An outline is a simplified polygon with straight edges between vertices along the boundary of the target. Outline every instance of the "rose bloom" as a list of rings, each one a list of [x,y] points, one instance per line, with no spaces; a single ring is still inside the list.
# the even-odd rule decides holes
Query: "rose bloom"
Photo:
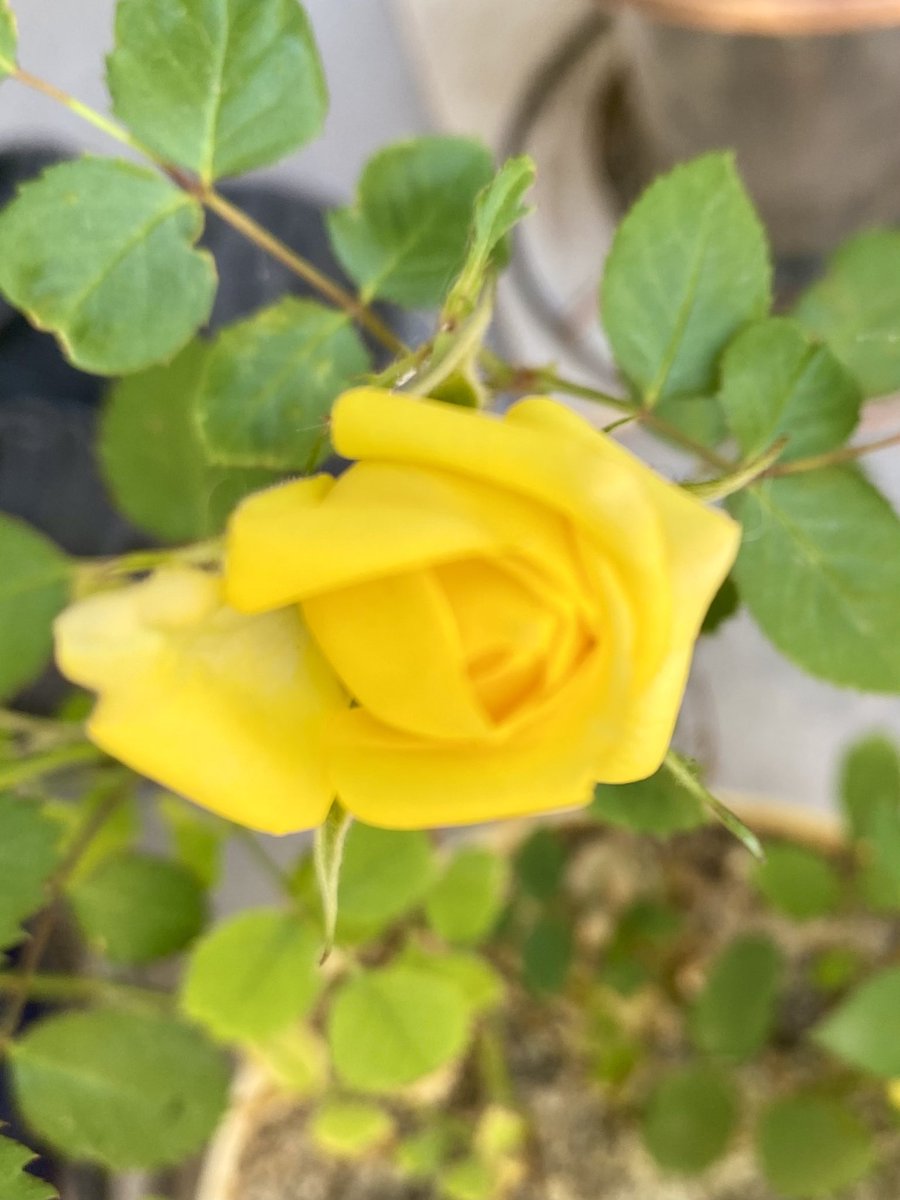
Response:
[[[475,822],[579,806],[589,801],[594,784],[636,781],[655,772],[667,752],[701,621],[738,551],[739,527],[664,480],[566,407],[542,397],[518,402],[503,418],[382,390],[360,389],[345,393],[334,407],[332,433],[336,450],[355,462],[336,480],[324,474],[288,482],[245,498],[230,520],[223,577],[194,568],[169,568],[126,588],[92,596],[64,612],[57,624],[58,661],[67,677],[100,693],[88,730],[95,743],[136,770],[242,825],[277,834],[321,824],[335,796],[355,816],[378,827],[415,828]]]

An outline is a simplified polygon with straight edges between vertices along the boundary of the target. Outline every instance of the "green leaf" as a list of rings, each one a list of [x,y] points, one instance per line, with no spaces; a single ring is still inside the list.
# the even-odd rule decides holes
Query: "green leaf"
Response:
[[[884,497],[853,468],[835,467],[807,473],[770,479],[729,500],[729,508],[744,526],[744,538],[735,570],[739,591],[760,627],[780,651],[810,673],[837,684],[877,692],[900,692],[900,520]]]
[[[795,311],[796,318],[815,335],[825,341],[858,381],[867,396],[878,396],[893,392],[900,388],[900,231],[871,231],[857,236],[838,250],[824,277],[803,296]]]
[[[640,832],[664,837],[696,828],[708,822],[705,808],[698,798],[681,785],[664,767],[648,779],[636,783],[617,785],[597,785],[590,811],[592,816],[601,821]]]
[[[78,1161],[91,1160],[118,1171],[176,1164],[202,1146],[226,1108],[230,1069],[223,1057],[192,1028],[167,1018],[104,1010],[96,1010],[53,1016],[32,1027],[11,1049],[14,1088],[21,1113],[35,1132],[66,1156]]]
[[[871,978],[857,989],[829,1016],[816,1029],[814,1035],[817,1042],[838,1057],[856,1067],[880,1078],[891,1079],[900,1077],[900,968],[892,967]]]
[[[841,800],[860,859],[858,870],[859,885],[867,904],[879,911],[900,909],[900,751],[893,741],[874,735],[856,744],[847,754],[841,771]]]
[[[870,1134],[853,1113],[837,1100],[810,1094],[804,1094],[774,1101],[762,1115],[757,1132],[757,1147],[766,1178],[780,1196],[799,1199],[827,1196],[854,1185],[868,1173],[874,1162],[874,1148]]]
[[[426,914],[430,924],[439,935],[449,942],[466,945],[477,944],[489,935],[498,919],[506,897],[509,879],[508,865],[505,859],[485,849],[464,848],[453,857],[427,899]]]
[[[817,989],[826,993],[843,991],[859,977],[865,966],[864,956],[854,947],[837,945],[820,950],[810,962],[809,971],[810,980]]]
[[[454,952],[429,953],[412,944],[407,946],[393,961],[398,965],[409,966],[416,970],[433,974],[440,978],[448,980],[458,987],[473,1016],[479,1015],[494,1008],[502,1001],[504,994],[504,980],[485,958],[478,954],[460,951]]]
[[[427,1127],[405,1139],[398,1145],[394,1158],[396,1165],[402,1175],[416,1179],[431,1180],[454,1154],[458,1150],[465,1145],[471,1135],[465,1125],[460,1129],[458,1121],[448,1118],[437,1118],[433,1117]]]
[[[723,410],[715,394],[696,396],[673,396],[662,400],[655,406],[655,415],[660,421],[666,422],[694,441],[714,449],[728,438],[728,429]],[[654,430],[665,440],[670,440],[664,431]]]
[[[18,49],[18,34],[16,17],[9,4],[8,0],[0,0],[0,80],[16,70]]]
[[[570,923],[562,918],[548,914],[538,920],[526,939],[523,948],[522,976],[526,986],[536,993],[556,993],[563,989],[567,980],[573,956],[573,935]]]
[[[52,645],[51,624],[68,599],[72,564],[52,542],[18,519],[0,513],[0,698],[9,697],[35,677],[46,664]]]
[[[443,1200],[494,1200],[497,1195],[497,1182],[495,1169],[477,1158],[472,1157],[463,1159],[448,1167],[440,1176],[440,1194]]]
[[[328,1054],[323,1041],[304,1024],[292,1023],[276,1034],[261,1040],[253,1039],[249,1046],[252,1057],[262,1063],[273,1080],[284,1090],[294,1095],[305,1097],[323,1092],[328,1082],[329,1070]]]
[[[525,1149],[529,1135],[528,1121],[521,1113],[510,1107],[495,1101],[485,1109],[479,1119],[474,1141],[474,1145],[478,1156],[484,1162],[499,1165],[513,1160]]]
[[[19,942],[23,936],[22,922],[40,908],[44,901],[44,885],[56,866],[58,854],[59,832],[55,823],[46,817],[35,803],[0,794],[0,950]]]
[[[312,1115],[309,1128],[312,1141],[328,1153],[338,1157],[353,1159],[360,1157],[386,1142],[393,1133],[393,1122],[387,1112],[375,1104],[349,1100],[331,1100]]]
[[[61,828],[60,857],[66,857],[88,821],[93,821],[99,809],[107,804],[112,786],[119,792],[119,800],[112,812],[105,816],[102,824],[78,859],[69,876],[70,884],[74,885],[93,873],[100,865],[112,856],[132,848],[140,832],[139,814],[134,796],[122,794],[122,783],[119,779],[113,784],[104,782],[91,789],[76,803],[69,801],[49,801],[44,806],[44,812]]]
[[[328,224],[332,243],[341,262],[360,287],[365,302],[380,297],[411,308],[437,306],[465,261],[470,226],[478,194],[490,183],[493,172],[490,154],[481,144],[463,138],[430,136],[391,145],[374,156],[363,170],[354,206],[330,213]]]
[[[765,862],[757,867],[755,875],[756,885],[770,904],[779,911],[796,920],[802,921],[825,916],[835,911],[841,899],[842,885],[836,869],[825,857],[806,847],[787,843],[767,845]]]
[[[738,613],[741,603],[740,595],[733,579],[729,575],[716,594],[704,619],[700,635],[710,636],[718,631],[720,627]]]
[[[35,1176],[25,1173],[25,1169],[36,1157],[31,1151],[6,1137],[0,1136],[0,1194],[4,1200],[52,1200],[59,1195],[55,1188]]]
[[[335,1069],[345,1084],[362,1092],[390,1092],[425,1077],[461,1055],[470,1036],[471,1011],[458,985],[431,973],[400,964],[362,973],[348,980],[336,994],[330,1011],[328,1031]]]
[[[708,1053],[741,1062],[751,1059],[764,1047],[774,1026],[778,991],[783,969],[781,955],[772,941],[763,935],[749,934],[737,938],[726,947],[714,964],[692,1013],[691,1031],[696,1044]]]
[[[600,977],[603,983],[624,995],[629,995],[662,972],[668,959],[677,947],[677,939],[683,925],[683,919],[678,910],[649,900],[639,900],[625,910],[618,922],[612,938],[605,949],[600,967]]]
[[[355,821],[346,839],[338,896],[338,940],[357,942],[375,936],[418,906],[426,895],[434,879],[434,857],[428,834],[422,831],[399,831],[376,829]]]
[[[719,355],[733,336],[748,322],[766,315],[770,300],[771,266],[764,232],[737,173],[732,154],[711,154],[679,167],[650,186],[621,223],[608,258],[601,293],[602,318],[619,368],[643,401],[650,406],[667,397],[708,393],[715,388]]]
[[[771,318],[748,327],[731,342],[723,357],[719,401],[746,460],[762,455],[778,438],[788,439],[780,461],[812,457],[843,445],[857,425],[862,396],[854,379],[828,349],[814,342],[797,323],[785,318]]]
[[[69,897],[83,931],[90,942],[112,962],[125,965],[139,965],[179,951],[197,937],[207,920],[205,893],[193,873],[167,859],[131,852],[109,858],[69,890]]]
[[[20,187],[17,199],[0,214],[0,287],[12,304],[23,311],[35,326],[53,332],[70,361],[80,369],[103,375],[131,373],[174,356],[209,317],[216,289],[216,272],[209,253],[193,248],[203,226],[203,212],[198,202],[153,172],[119,160],[85,158],[48,168],[39,178]]]
[[[310,1010],[324,982],[318,967],[320,940],[315,930],[292,914],[273,909],[248,910],[220,924],[197,945],[189,960],[180,1002],[186,1013],[224,1041],[239,1041],[264,1038],[277,1034]]]
[[[318,135],[327,111],[328,96],[321,63],[307,16],[297,0],[119,0],[116,19],[116,47],[108,61],[108,81],[116,115],[139,139],[164,159],[196,171],[204,182],[274,163]]]
[[[212,462],[199,432],[196,409],[200,386],[211,354],[208,344],[195,339],[171,363],[154,367],[116,382],[108,394],[100,424],[98,452],[105,479],[118,508],[136,524],[166,541],[181,542],[208,537],[221,531],[232,508],[245,494],[276,482],[282,475],[262,469],[232,469]]]
[[[221,872],[222,857],[225,843],[231,832],[230,824],[203,811],[174,795],[163,794],[158,803],[159,812],[169,832],[176,862],[193,874],[203,887],[211,888],[218,882]]]
[[[880,809],[900,810],[900,746],[888,737],[876,734],[865,738],[853,745],[848,751],[841,766],[840,777],[840,798],[852,834],[855,839],[863,839],[871,836],[873,819]]]
[[[515,858],[515,870],[519,883],[525,892],[535,899],[544,902],[554,899],[562,888],[566,862],[565,846],[558,835],[547,829],[539,828],[520,846]]]
[[[735,1131],[739,1113],[739,1098],[734,1083],[715,1069],[705,1066],[692,1066],[672,1073],[661,1080],[652,1093],[644,1115],[643,1132],[647,1147],[663,1170],[684,1174],[700,1174],[724,1154]]]
[[[503,263],[507,255],[506,240],[508,234],[529,212],[523,198],[533,185],[536,172],[535,164],[529,156],[520,156],[508,160],[477,197],[466,259],[460,274],[447,299],[446,316],[456,320],[462,319],[473,310],[492,268]]]
[[[225,465],[311,472],[329,454],[328,418],[335,398],[370,368],[369,356],[345,314],[311,301],[289,297],[220,333],[214,344],[196,404],[201,433],[212,461]]]

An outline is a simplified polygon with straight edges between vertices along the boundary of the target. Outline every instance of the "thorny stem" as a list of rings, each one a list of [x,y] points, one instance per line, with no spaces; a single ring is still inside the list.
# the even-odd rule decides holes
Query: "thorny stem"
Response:
[[[29,981],[28,998],[52,1002],[90,1000],[152,1005],[158,1008],[168,1008],[172,1003],[171,995],[164,991],[94,977],[61,975],[41,972],[33,975]],[[0,972],[0,993],[18,995],[22,987],[22,977],[16,972]]]
[[[142,145],[120,126],[51,83],[17,67],[11,73],[11,77],[23,85],[44,95],[67,108],[76,115],[114,139],[142,156],[153,159],[153,153]]]
[[[106,760],[106,754],[87,741],[78,741],[73,744],[63,745],[51,750],[10,762],[0,766],[0,789],[11,789],[45,776],[75,766],[100,764]]]
[[[30,743],[39,745],[67,743],[83,740],[83,727],[78,723],[49,718],[39,717],[6,709],[0,709],[0,735],[6,735],[15,738],[27,739]]]
[[[378,316],[374,311],[317,269],[313,264],[296,253],[251,217],[211,188],[201,186],[193,192],[203,204],[249,240],[303,279],[322,295],[343,310],[394,354],[401,354],[407,352],[407,347]]]
[[[488,363],[493,383],[521,393],[531,392],[556,392],[602,404],[625,413],[654,432],[681,446],[720,471],[732,471],[734,465],[711,449],[685,434],[676,427],[657,415],[654,411],[626,398],[616,396],[562,377],[550,368],[516,368],[491,355]]]
[[[849,446],[831,452],[772,466],[765,473],[765,477],[778,477],[802,473],[857,460],[868,455],[900,444],[900,430],[873,442]]]
[[[738,464],[733,470],[721,477],[710,480],[682,483],[681,488],[701,500],[708,502],[724,499],[743,489],[765,475],[779,458],[788,442],[788,438],[780,438],[764,453],[742,464]]]
[[[59,902],[65,887],[85,852],[123,800],[123,788],[117,785],[88,816],[67,853],[49,880],[47,887],[47,905],[37,919],[30,939],[23,954],[20,968],[16,975],[17,985],[8,988],[12,998],[0,1028],[0,1051],[8,1044],[18,1027],[42,958],[47,948],[57,917]]]
[[[369,307],[317,269],[314,265],[291,249],[242,210],[228,201],[211,187],[193,179],[189,174],[160,160],[156,154],[117,124],[54,85],[20,68],[16,68],[10,75],[13,79],[62,105],[81,118],[150,162],[178,186],[191,195],[247,239],[281,263],[356,321],[394,354],[406,352],[406,346]]]

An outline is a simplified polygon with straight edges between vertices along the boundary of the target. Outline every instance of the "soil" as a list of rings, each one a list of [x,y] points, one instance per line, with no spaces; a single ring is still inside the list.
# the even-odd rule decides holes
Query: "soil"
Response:
[[[511,997],[498,1026],[505,1048],[517,1107],[527,1116],[533,1135],[520,1177],[506,1191],[506,1200],[781,1200],[761,1181],[753,1150],[753,1114],[774,1095],[805,1085],[821,1073],[823,1057],[805,1035],[832,1000],[810,981],[809,964],[823,948],[852,948],[869,967],[896,961],[900,952],[900,920],[845,907],[837,916],[798,923],[779,916],[764,905],[750,879],[753,863],[745,851],[716,827],[681,836],[664,844],[606,828],[579,826],[564,831],[570,851],[564,889],[576,926],[576,962],[565,997],[536,998],[520,988],[516,955],[501,944],[491,953],[510,981]],[[744,1123],[727,1156],[697,1180],[663,1175],[643,1145],[636,1116],[655,1071],[687,1061],[691,1053],[680,1012],[702,984],[709,962],[736,934],[767,932],[780,944],[787,963],[787,983],[771,1047],[738,1074],[745,1108]],[[280,1095],[258,1080],[224,1147],[229,1185],[202,1193],[207,1200],[439,1200],[433,1187],[401,1178],[384,1153],[353,1162],[339,1161],[315,1149],[304,1133],[308,1106]],[[670,903],[685,917],[683,929],[664,972],[625,1000],[610,992],[605,1000],[649,1052],[625,1081],[600,1083],[592,1067],[581,996],[596,995],[596,975],[620,913],[641,898]],[[879,1086],[855,1097],[856,1108],[877,1133],[882,1164],[880,1170],[838,1200],[897,1200],[900,1195],[900,1127]],[[439,1081],[425,1104],[470,1118],[485,1101],[476,1064],[470,1061],[452,1080]],[[402,1133],[416,1122],[415,1110],[407,1106],[394,1112]],[[850,872],[844,853],[836,852],[837,866]]]

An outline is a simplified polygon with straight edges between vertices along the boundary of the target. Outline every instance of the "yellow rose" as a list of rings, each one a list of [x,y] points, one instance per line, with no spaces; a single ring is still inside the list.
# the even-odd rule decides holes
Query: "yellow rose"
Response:
[[[60,664],[70,677],[101,692],[90,733],[99,744],[132,766],[241,823],[276,833],[320,823],[334,795],[357,817],[376,826],[412,828],[474,822],[577,806],[589,800],[593,783],[637,781],[657,770],[669,746],[699,626],[738,549],[739,527],[663,480],[568,409],[541,398],[521,401],[502,418],[373,389],[360,389],[341,396],[334,409],[332,434],[338,452],[356,462],[341,476],[300,479],[251,496],[235,511],[228,533],[223,595],[215,579],[197,572],[169,572],[120,592],[90,599],[62,616],[58,630]]]

